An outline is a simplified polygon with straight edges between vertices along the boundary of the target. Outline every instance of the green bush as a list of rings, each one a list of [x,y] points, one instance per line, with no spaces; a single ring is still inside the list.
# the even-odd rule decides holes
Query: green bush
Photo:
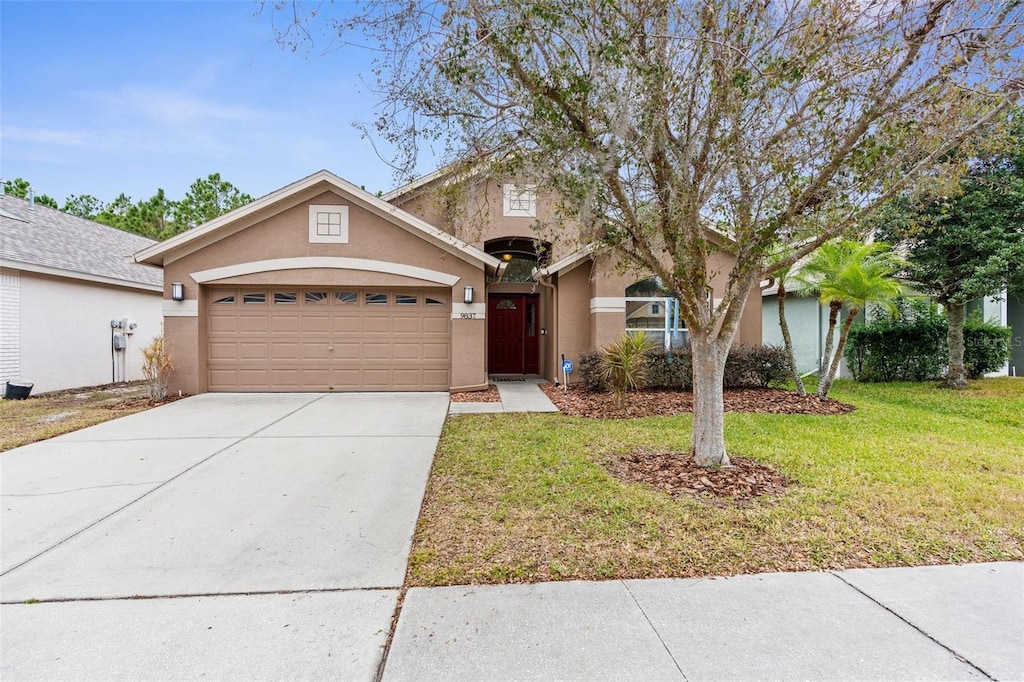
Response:
[[[900,314],[899,318],[878,320],[866,326],[857,326],[851,331],[845,356],[856,380],[868,382],[923,381],[941,378],[948,367],[947,320],[934,304],[923,301],[903,302],[899,304]],[[1009,356],[1010,329],[981,321],[981,317],[973,316],[964,323],[965,365],[969,377],[976,379],[1001,368]]]
[[[788,357],[783,347],[769,346],[739,346],[732,348],[727,361],[723,385],[727,388],[752,387],[766,387],[785,383],[790,377]],[[691,391],[693,386],[691,351],[686,349],[669,351],[658,346],[645,352],[646,361],[645,386],[649,388],[673,389]],[[602,372],[603,354],[596,351],[588,351],[580,356],[579,369],[583,386],[588,391],[609,391],[609,384]]]
[[[653,388],[692,390],[692,356],[688,349],[674,350],[669,351],[661,347],[651,350],[648,354],[647,386]]]
[[[948,361],[948,353],[946,343],[947,325],[945,317],[934,304],[919,300],[898,302],[900,314],[897,318],[882,318],[866,326],[858,325],[851,330],[845,356],[855,380],[869,382],[920,381],[937,378],[943,373]]]
[[[964,363],[968,376],[973,379],[981,378],[987,373],[1001,369],[1011,354],[1010,346],[1011,328],[987,323],[978,318],[970,318],[965,322],[964,335],[965,348]]]
[[[607,391],[608,387],[605,381],[601,370],[603,362],[603,357],[600,351],[593,350],[582,353],[579,358],[578,368],[583,386],[585,390],[593,392],[600,392]]]
[[[784,347],[768,345],[759,346],[736,346],[730,349],[725,368],[724,383],[725,388],[752,387],[766,388],[770,386],[784,384],[791,376],[790,363]]]

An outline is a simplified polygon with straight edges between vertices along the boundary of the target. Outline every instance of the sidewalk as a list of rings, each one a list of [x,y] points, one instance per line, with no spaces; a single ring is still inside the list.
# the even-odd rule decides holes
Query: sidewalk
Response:
[[[384,680],[748,680],[752,679],[951,680],[1024,680],[1024,562],[741,576],[731,578],[642,580],[409,589],[384,670]]]
[[[512,412],[558,412],[558,408],[549,399],[539,387],[541,380],[526,380],[514,382],[500,381],[493,382],[501,397],[501,403],[450,403],[449,414],[489,413]]]

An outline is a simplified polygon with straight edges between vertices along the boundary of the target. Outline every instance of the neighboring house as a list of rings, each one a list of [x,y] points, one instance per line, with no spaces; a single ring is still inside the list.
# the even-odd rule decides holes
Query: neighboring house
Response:
[[[967,310],[968,315],[980,313],[984,320],[1009,327],[1011,331],[1010,345],[1011,349],[1011,356],[1005,368],[995,375],[1024,376],[1024,292],[1005,291],[998,296],[986,298],[970,303]]]
[[[170,389],[194,393],[210,391],[371,391],[468,390],[486,387],[489,375],[532,375],[557,380],[562,357],[577,361],[581,353],[616,340],[626,327],[627,287],[647,277],[621,274],[607,257],[569,237],[552,244],[534,232],[538,221],[552,218],[550,207],[534,186],[471,178],[468,195],[483,211],[467,212],[447,204],[434,189],[451,179],[439,172],[378,198],[327,171],[320,171],[192,230],[138,252],[136,260],[165,268],[165,326],[176,368]],[[755,344],[761,341],[760,294],[755,291],[741,324],[738,342]],[[715,271],[727,272],[730,257],[720,252],[712,258]],[[182,284],[182,301],[170,300],[174,284]],[[724,276],[714,281],[715,292],[724,291]]]
[[[802,297],[789,292],[786,298],[786,316],[792,338],[797,367],[802,374],[816,372],[823,352],[828,325],[829,309],[819,303],[816,297]],[[1001,296],[979,299],[967,305],[967,315],[980,314],[984,320],[1011,328],[1011,356],[1004,369],[992,375],[1024,376],[1024,293],[1004,292]],[[778,307],[777,288],[773,287],[763,290],[763,303],[762,307],[764,343],[782,346],[783,341],[778,320]],[[841,376],[850,377],[844,357],[841,366]],[[836,332],[838,338],[839,328],[845,316],[845,310],[840,317]]]
[[[131,258],[136,251],[156,244],[151,240],[74,216],[16,197],[0,195],[0,391],[5,390],[7,380],[33,382],[33,393],[141,379],[141,348],[161,333],[162,274],[159,268],[138,264]],[[112,328],[113,321],[128,320],[126,329]]]

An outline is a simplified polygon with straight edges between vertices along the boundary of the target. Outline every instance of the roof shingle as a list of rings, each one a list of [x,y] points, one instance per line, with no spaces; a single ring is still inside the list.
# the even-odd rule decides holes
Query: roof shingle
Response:
[[[67,271],[72,278],[76,274],[109,278],[126,282],[151,286],[162,286],[163,276],[160,268],[134,262],[133,253],[158,243],[152,240],[37,204],[30,210],[27,200],[7,195],[0,198],[0,259],[14,261],[10,266],[15,267],[17,262]]]

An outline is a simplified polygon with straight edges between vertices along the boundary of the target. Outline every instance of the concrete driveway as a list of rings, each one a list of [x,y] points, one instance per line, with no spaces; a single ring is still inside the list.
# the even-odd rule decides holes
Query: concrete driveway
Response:
[[[2,675],[3,679],[221,677],[246,668],[251,677],[373,679],[394,613],[426,480],[448,406],[447,393],[389,394],[206,394],[1,454],[0,593],[3,602]]]

